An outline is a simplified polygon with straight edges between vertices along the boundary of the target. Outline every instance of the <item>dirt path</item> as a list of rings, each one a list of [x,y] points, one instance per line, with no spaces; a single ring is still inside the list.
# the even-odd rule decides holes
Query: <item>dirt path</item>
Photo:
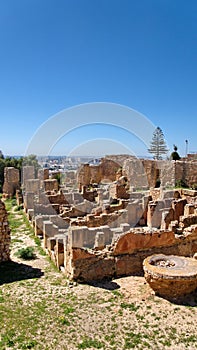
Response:
[[[197,348],[197,331],[196,327],[197,317],[197,294],[185,301],[187,305],[172,303],[156,296],[146,283],[143,277],[134,276],[87,285],[69,283],[63,274],[54,269],[46,257],[40,253],[40,249],[35,243],[30,229],[23,217],[23,212],[18,213],[13,208],[11,217],[12,235],[12,250],[11,254],[12,264],[2,264],[0,270],[0,323],[1,327],[0,350],[17,349],[63,350],[92,349],[107,349],[119,350],[128,349],[172,349],[183,350],[188,349],[193,350]],[[16,257],[15,253],[20,247],[34,246],[37,259],[25,261]]]

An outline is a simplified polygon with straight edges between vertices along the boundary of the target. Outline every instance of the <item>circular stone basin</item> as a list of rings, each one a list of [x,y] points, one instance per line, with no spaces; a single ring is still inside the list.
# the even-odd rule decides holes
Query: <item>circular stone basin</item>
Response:
[[[197,260],[190,258],[183,257],[171,255],[169,256],[161,254],[158,254],[147,257],[143,262],[144,276],[146,280],[154,291],[161,296],[174,298],[188,294],[195,290],[197,287]]]

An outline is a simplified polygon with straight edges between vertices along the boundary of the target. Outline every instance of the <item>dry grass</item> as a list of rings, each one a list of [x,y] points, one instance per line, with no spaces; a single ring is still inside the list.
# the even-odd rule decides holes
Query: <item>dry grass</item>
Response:
[[[173,303],[156,296],[145,282],[144,277],[133,277],[122,278],[109,282],[96,283],[92,285],[70,284],[63,274],[59,273],[41,252],[40,247],[34,242],[31,229],[24,218],[23,212],[16,212],[12,209],[11,223],[13,227],[15,219],[20,225],[16,224],[12,234],[12,263],[0,264],[0,320],[1,328],[0,349],[40,349],[44,350],[51,349],[55,350],[93,349],[159,349],[197,349],[197,333],[196,324],[197,318],[196,295],[186,301],[188,305]],[[20,248],[31,245],[35,247],[37,259],[25,261],[18,258],[13,254]]]

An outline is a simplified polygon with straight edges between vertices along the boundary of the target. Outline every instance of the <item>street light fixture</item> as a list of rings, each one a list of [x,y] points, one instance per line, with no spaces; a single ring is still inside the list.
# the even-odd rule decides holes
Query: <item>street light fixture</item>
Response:
[[[188,151],[188,140],[185,140],[186,146],[186,151],[185,154],[186,152],[185,156],[187,157]]]

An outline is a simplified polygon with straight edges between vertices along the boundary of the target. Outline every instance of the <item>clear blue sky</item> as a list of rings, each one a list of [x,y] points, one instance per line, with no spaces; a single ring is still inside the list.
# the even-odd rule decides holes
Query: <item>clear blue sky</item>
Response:
[[[197,125],[197,0],[167,0],[5,0],[0,0],[0,107],[1,129],[0,148],[6,155],[24,154],[30,139],[42,123],[61,110],[80,104],[92,102],[110,102],[128,106],[145,115],[154,124],[161,127],[171,151],[174,143],[178,146],[178,150],[181,155],[185,155],[185,140],[189,140],[189,151],[197,151],[196,129]],[[111,139],[114,131],[101,126],[93,131],[92,127],[71,133],[65,142],[73,142],[72,137],[80,144],[93,135]],[[66,154],[66,144],[61,143],[57,149],[59,153]],[[129,143],[128,135],[122,135],[122,142],[120,133],[119,142]],[[137,146],[133,149],[137,155],[144,150]],[[93,144],[90,151],[98,153]]]

